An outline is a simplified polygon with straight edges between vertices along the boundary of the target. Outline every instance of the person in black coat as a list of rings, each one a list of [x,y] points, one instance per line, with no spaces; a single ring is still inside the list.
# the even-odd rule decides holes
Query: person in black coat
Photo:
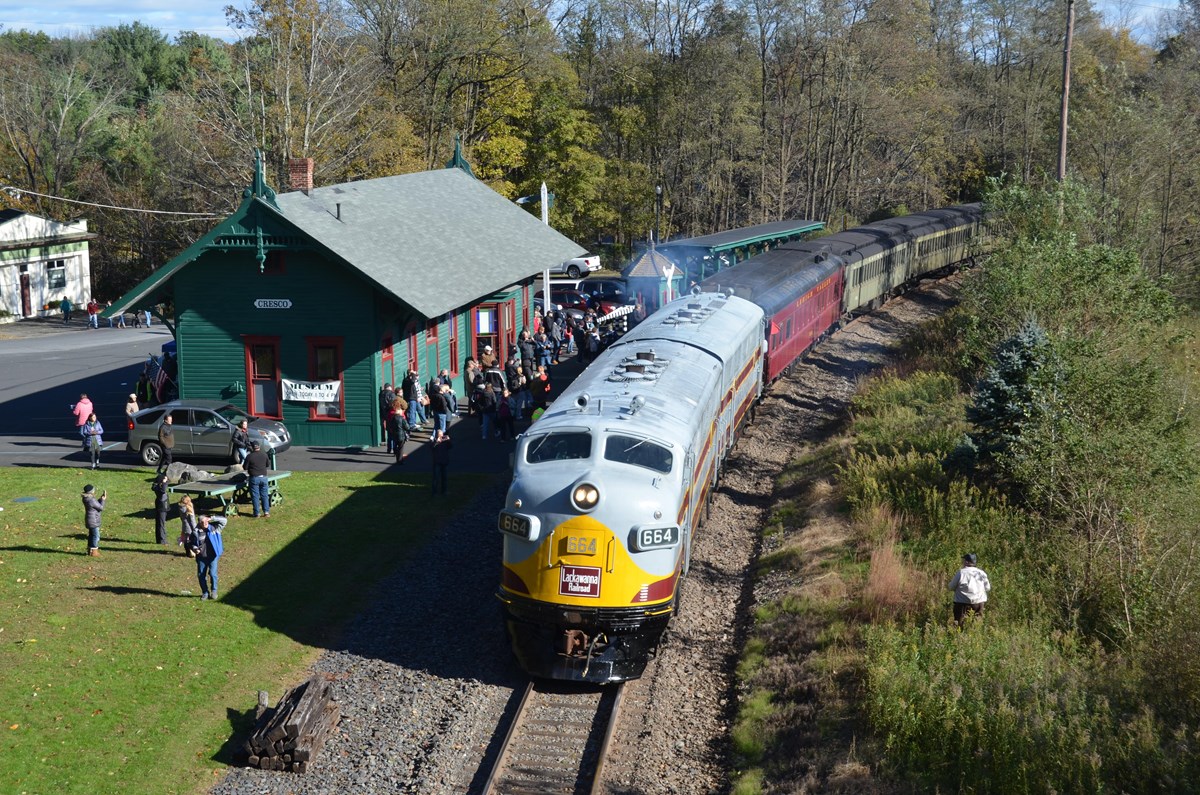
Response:
[[[429,398],[429,411],[433,418],[435,434],[447,429],[449,421],[449,410],[442,386],[439,381],[433,380],[430,385]]]
[[[244,464],[245,458],[248,456],[250,448],[250,440],[247,420],[243,420],[233,429],[232,440],[235,462],[239,464]]]
[[[385,383],[380,391],[378,400],[379,404],[379,411],[380,419],[384,435],[385,435],[388,453],[394,452],[394,446],[392,438],[388,433],[388,418],[394,401],[397,395],[390,383]]]
[[[520,334],[518,340],[518,347],[520,351],[521,362],[521,366],[526,374],[533,372],[536,355],[534,341],[528,331],[524,330]]]
[[[270,518],[270,501],[269,482],[267,474],[270,468],[270,461],[266,453],[262,451],[260,443],[252,441],[252,451],[247,457],[244,464],[245,471],[249,478],[249,489],[251,497],[254,518],[261,516]]]
[[[411,427],[406,416],[407,407],[402,399],[398,398],[393,401],[393,406],[387,417],[389,443],[392,447],[391,451],[395,457],[396,463],[403,463],[407,457],[404,451],[405,444],[411,431]]]
[[[450,460],[450,452],[452,448],[450,437],[447,433],[442,432],[435,435],[431,451],[432,471],[431,485],[433,495],[447,494],[448,478],[448,468]]]
[[[152,484],[152,490],[155,495],[155,534],[157,543],[164,546],[167,542],[167,533],[166,524],[170,506],[167,474],[164,472],[157,475]]]
[[[161,451],[161,455],[158,465],[158,472],[165,471],[171,464],[173,460],[173,451],[174,443],[173,420],[172,415],[168,413],[159,428],[158,433],[158,438]]]
[[[491,439],[495,429],[496,416],[498,403],[496,395],[490,383],[483,382],[477,390],[477,407],[480,414],[481,424],[481,438],[485,440]]]

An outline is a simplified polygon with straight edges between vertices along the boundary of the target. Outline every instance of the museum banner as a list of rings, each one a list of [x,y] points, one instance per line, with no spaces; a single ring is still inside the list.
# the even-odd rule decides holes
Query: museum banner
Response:
[[[339,400],[341,381],[331,381],[313,382],[282,379],[283,400],[288,401],[311,402],[335,402]]]

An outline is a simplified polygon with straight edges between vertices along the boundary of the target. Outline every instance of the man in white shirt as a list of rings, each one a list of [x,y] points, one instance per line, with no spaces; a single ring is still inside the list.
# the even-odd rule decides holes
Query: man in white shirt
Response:
[[[965,616],[968,611],[982,618],[990,587],[990,582],[986,573],[976,566],[976,554],[968,553],[962,557],[963,566],[950,581],[948,588],[955,593],[953,609],[955,622],[961,627]]]

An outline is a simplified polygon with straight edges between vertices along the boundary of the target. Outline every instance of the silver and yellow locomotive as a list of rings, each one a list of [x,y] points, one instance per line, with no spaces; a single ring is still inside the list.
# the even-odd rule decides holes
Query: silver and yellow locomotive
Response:
[[[516,453],[515,476],[499,520],[504,536],[503,575],[499,591],[515,653],[525,670],[537,676],[592,682],[619,681],[639,677],[678,606],[679,579],[687,572],[691,543],[722,462],[765,383],[776,378],[851,313],[878,305],[923,275],[971,259],[988,241],[982,206],[969,204],[890,219],[807,242],[788,243],[702,281],[699,294],[666,305],[601,355],[522,437]]]
[[[764,311],[751,302],[717,293],[704,293],[671,302],[605,351],[518,441],[513,478],[498,524],[504,536],[502,581],[498,593],[515,653],[522,667],[534,676],[601,683],[637,678],[655,654],[663,632],[677,607],[680,579],[687,571],[693,533],[701,520],[721,465],[763,385]]]

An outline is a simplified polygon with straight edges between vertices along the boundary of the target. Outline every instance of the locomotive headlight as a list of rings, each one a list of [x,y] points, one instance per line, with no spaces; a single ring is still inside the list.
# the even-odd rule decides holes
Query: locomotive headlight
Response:
[[[597,488],[593,485],[585,483],[581,483],[574,488],[572,492],[572,501],[575,507],[582,511],[591,511],[597,504],[600,496]]]

